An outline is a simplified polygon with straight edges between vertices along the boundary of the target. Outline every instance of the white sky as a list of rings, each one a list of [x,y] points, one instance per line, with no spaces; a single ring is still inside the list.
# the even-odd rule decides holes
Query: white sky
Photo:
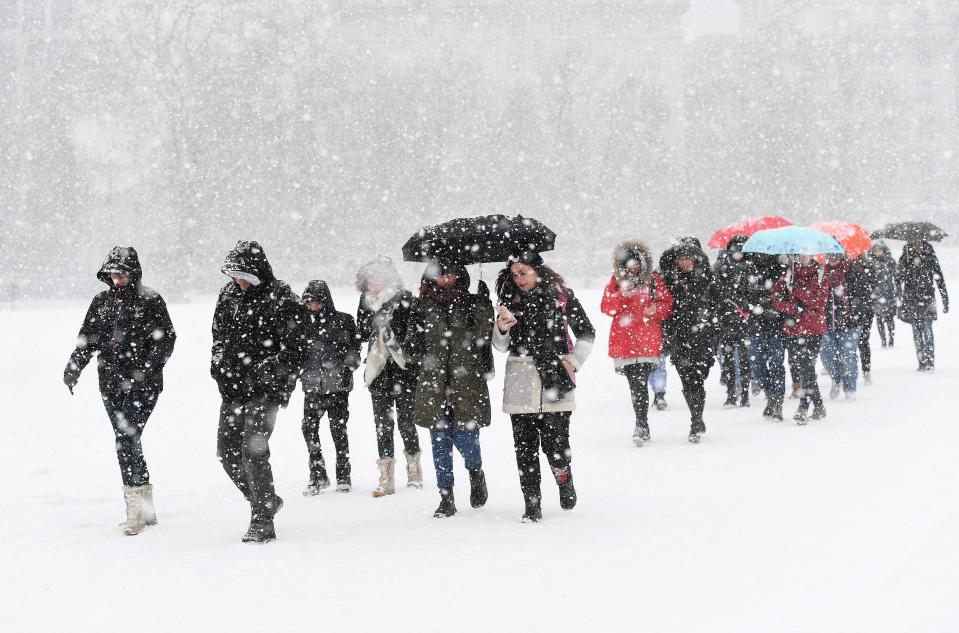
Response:
[[[703,34],[721,32],[732,32],[736,31],[738,19],[738,12],[734,0],[692,0],[690,9],[685,16],[686,39],[690,40]]]

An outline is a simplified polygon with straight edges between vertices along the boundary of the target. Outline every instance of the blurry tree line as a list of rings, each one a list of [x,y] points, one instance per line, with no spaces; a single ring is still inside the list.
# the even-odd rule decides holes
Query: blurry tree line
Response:
[[[688,0],[632,1],[543,0],[533,1],[289,0],[279,3],[236,0],[119,0],[108,4],[86,0],[18,0],[0,13],[0,278],[19,280],[31,295],[64,296],[89,293],[95,269],[112,244],[136,245],[152,282],[170,296],[214,289],[224,281],[216,269],[236,239],[259,239],[282,278],[348,283],[358,264],[378,252],[400,258],[399,247],[417,227],[462,214],[521,213],[542,219],[560,234],[554,261],[571,278],[596,283],[607,274],[610,246],[625,236],[645,237],[660,249],[672,235],[700,234],[744,216],[776,212],[800,222],[839,217],[875,224],[918,214],[947,224],[956,218],[957,82],[953,67],[959,55],[959,18],[943,33],[940,20],[909,10],[896,21],[813,30],[798,28],[802,15],[684,42],[681,22]]]

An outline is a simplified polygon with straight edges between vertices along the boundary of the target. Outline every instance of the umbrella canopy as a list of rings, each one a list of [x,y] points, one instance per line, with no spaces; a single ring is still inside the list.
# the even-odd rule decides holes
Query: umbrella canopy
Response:
[[[836,253],[841,254],[845,252],[840,243],[831,235],[806,227],[791,226],[781,228],[766,230],[758,232],[748,239],[742,251],[776,255],[785,254],[814,255],[824,253]]]
[[[812,224],[809,228],[829,234],[836,238],[844,248],[848,257],[855,258],[870,249],[872,244],[868,231],[860,225],[839,221],[826,221]]]
[[[890,239],[908,241],[939,241],[946,237],[947,233],[931,222],[922,221],[924,222],[900,222],[887,224],[882,228],[873,232],[870,237],[873,239]]]
[[[779,216],[761,216],[763,217],[748,218],[732,224],[715,232],[708,242],[708,247],[715,249],[725,249],[731,238],[737,235],[751,236],[760,231],[793,225],[789,221]]]
[[[537,220],[520,216],[491,215],[479,217],[453,219],[443,223],[422,228],[409,238],[402,250],[405,261],[417,261],[438,260],[465,265],[481,263],[506,261],[510,256],[519,252],[529,251],[538,253],[553,250],[555,241],[555,233]]]

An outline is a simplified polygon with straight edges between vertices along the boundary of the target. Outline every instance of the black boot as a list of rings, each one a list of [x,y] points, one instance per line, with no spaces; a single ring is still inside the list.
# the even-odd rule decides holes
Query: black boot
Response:
[[[274,525],[272,520],[255,520],[250,523],[248,530],[242,539],[242,542],[264,543],[272,541],[276,539]]]
[[[488,498],[488,491],[484,474],[483,469],[469,470],[471,488],[470,497],[470,503],[473,508],[479,508],[484,506]]]
[[[768,417],[775,422],[783,422],[783,398],[777,395],[769,398],[769,409],[770,413]]]
[[[574,508],[577,502],[577,498],[570,465],[563,468],[553,468],[554,477],[559,488],[560,505],[563,510],[570,510]]]
[[[438,507],[434,513],[434,518],[446,518],[454,516],[456,513],[456,509],[454,501],[453,489],[440,489],[441,501]]]
[[[525,511],[521,521],[524,523],[538,523],[542,518],[541,502],[539,497],[527,496],[525,499]]]

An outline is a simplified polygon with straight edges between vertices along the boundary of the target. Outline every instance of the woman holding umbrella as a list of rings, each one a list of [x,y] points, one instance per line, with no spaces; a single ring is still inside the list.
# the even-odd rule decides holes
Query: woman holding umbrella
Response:
[[[488,295],[469,293],[470,277],[463,265],[439,262],[429,264],[421,280],[419,301],[410,317],[407,339],[400,346],[399,353],[418,367],[415,395],[415,424],[429,429],[440,501],[433,517],[444,518],[455,515],[453,460],[454,447],[460,452],[469,473],[471,487],[470,502],[473,508],[482,507],[488,498],[480,448],[480,429],[490,424],[490,398],[487,384],[492,368],[487,366],[486,355],[492,333],[494,311]],[[388,330],[384,339],[393,344]]]
[[[571,469],[569,430],[571,413],[575,408],[575,390],[574,375],[590,354],[595,336],[595,331],[581,304],[559,274],[546,266],[538,252],[524,251],[512,255],[498,277],[496,289],[500,305],[493,334],[495,348],[509,353],[506,366],[503,410],[511,416],[515,449],[525,507],[523,522],[538,522],[542,517],[538,450],[542,446],[559,489],[560,505],[565,510],[573,509],[577,500]],[[575,345],[568,330],[576,337]]]
[[[937,318],[935,295],[935,288],[938,287],[943,306],[943,313],[948,313],[948,295],[944,278],[939,261],[931,244],[924,240],[914,240],[906,244],[899,262],[896,280],[897,280],[898,296],[902,297],[899,312],[900,319],[912,325],[919,371],[930,372],[934,370],[935,354],[932,324]]]

